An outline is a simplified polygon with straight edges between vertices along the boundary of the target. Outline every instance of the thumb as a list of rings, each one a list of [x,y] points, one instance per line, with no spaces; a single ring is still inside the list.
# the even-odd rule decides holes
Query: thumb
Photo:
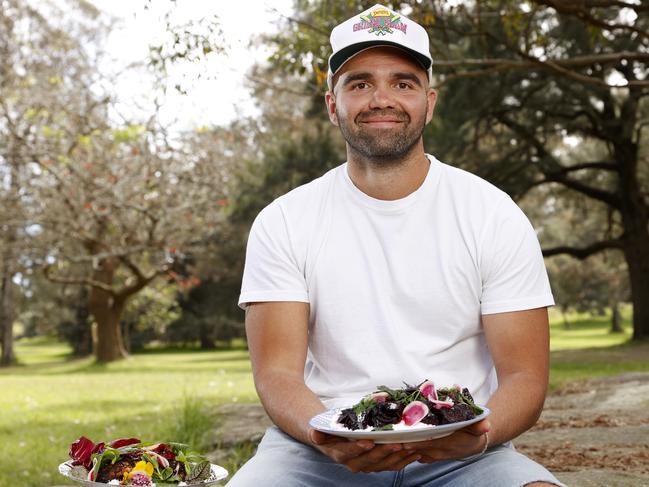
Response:
[[[490,431],[490,427],[491,427],[490,423],[488,419],[483,420],[468,426],[463,430],[467,432],[476,436],[480,436]]]
[[[311,442],[316,445],[321,445],[329,443],[333,441],[332,436],[322,432],[314,429],[310,429],[308,435]]]

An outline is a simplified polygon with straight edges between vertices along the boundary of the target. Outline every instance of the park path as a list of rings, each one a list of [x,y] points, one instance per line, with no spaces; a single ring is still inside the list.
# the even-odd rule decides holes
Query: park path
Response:
[[[514,442],[517,449],[545,465],[570,487],[649,487],[649,372],[644,372],[576,382],[549,396],[542,415],[537,425]],[[270,422],[262,408],[256,404],[226,406],[222,411],[224,419],[216,437],[221,439],[219,447],[210,457],[216,462],[223,462],[243,442],[257,442]]]

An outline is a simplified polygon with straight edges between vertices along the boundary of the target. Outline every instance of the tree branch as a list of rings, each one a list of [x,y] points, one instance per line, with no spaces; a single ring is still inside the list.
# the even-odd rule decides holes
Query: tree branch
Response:
[[[626,2],[619,0],[582,0],[583,5],[588,8],[608,8],[613,7],[626,8],[631,9],[637,12],[649,12],[649,4],[642,5],[642,3],[639,4]]]
[[[583,56],[577,56],[565,59],[554,59],[552,62],[562,67],[580,67],[589,66],[595,64],[604,64],[622,61],[649,61],[649,53],[639,52],[623,51],[616,53],[611,53],[595,54]],[[450,67],[461,66],[498,66],[503,65],[514,68],[527,68],[535,66],[536,63],[531,60],[522,60],[502,58],[489,58],[485,59],[465,59],[441,61],[435,61],[434,66]]]
[[[43,269],[45,277],[52,282],[66,284],[85,285],[97,288],[102,290],[108,293],[114,297],[115,293],[112,287],[106,284],[99,281],[94,280],[90,278],[72,278],[57,276],[51,274],[50,266],[45,266]]]
[[[569,59],[550,59],[544,60],[519,52],[518,54],[524,56],[527,60],[521,60],[501,58],[495,59],[471,59],[440,61],[435,61],[434,66],[443,67],[475,66],[486,68],[445,75],[451,77],[473,77],[486,76],[498,71],[505,71],[511,69],[526,69],[538,67],[556,72],[567,77],[578,81],[608,88],[615,87],[649,87],[649,80],[628,80],[626,85],[611,85],[600,79],[584,75],[567,68],[582,67],[600,63],[602,64],[616,62],[623,60],[632,61],[637,60],[649,62],[649,53],[639,53],[625,52],[573,57]]]
[[[558,12],[563,14],[572,15],[586,22],[607,30],[624,30],[633,32],[644,38],[649,38],[649,33],[632,25],[620,24],[610,24],[591,15],[588,9],[596,5],[588,5],[583,2],[579,2],[555,0],[533,0],[538,4],[544,5],[552,8]],[[628,3],[624,7],[631,7]]]
[[[592,255],[607,249],[622,249],[622,243],[620,239],[612,239],[594,243],[589,246],[581,248],[566,246],[560,246],[542,250],[543,256],[547,257],[564,254],[570,255],[581,260],[582,260]]]
[[[609,171],[619,171],[619,166],[615,163],[605,161],[597,162],[586,162],[565,167],[561,172],[566,174],[568,173],[577,171],[585,169],[595,169]]]
[[[506,116],[506,112],[497,112],[494,115],[499,121],[519,135],[535,148],[540,159],[539,169],[545,175],[545,179],[533,185],[536,186],[549,182],[556,182],[592,198],[603,202],[617,209],[621,209],[621,203],[618,197],[613,193],[607,191],[594,188],[576,180],[568,178],[563,171],[564,167],[548,152],[543,144],[524,126]],[[545,168],[543,162],[543,161],[545,161]]]
[[[136,293],[145,287],[158,276],[163,274],[168,271],[168,266],[164,266],[163,268],[159,269],[148,276],[141,275],[142,277],[137,280],[134,284],[130,286],[126,286],[120,290],[115,293],[115,301],[124,301],[130,296]]]
[[[613,193],[603,190],[598,189],[573,179],[570,179],[560,172],[545,172],[546,178],[540,184],[550,182],[555,182],[563,185],[586,196],[603,202],[619,210],[622,207],[618,197]]]

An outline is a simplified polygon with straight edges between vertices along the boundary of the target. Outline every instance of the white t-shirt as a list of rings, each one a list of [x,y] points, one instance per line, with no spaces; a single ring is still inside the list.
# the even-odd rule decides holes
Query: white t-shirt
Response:
[[[416,191],[399,200],[377,200],[360,191],[349,178],[346,163],[275,200],[258,215],[251,229],[239,305],[267,301],[310,302],[309,347],[305,370],[305,382],[329,408],[352,404],[379,385],[398,387],[431,379],[438,387],[456,384],[469,388],[478,402],[484,404],[498,385],[481,324],[480,315],[545,307],[554,304],[538,240],[527,218],[507,194],[474,175],[442,163],[428,155],[431,164],[426,179]]]

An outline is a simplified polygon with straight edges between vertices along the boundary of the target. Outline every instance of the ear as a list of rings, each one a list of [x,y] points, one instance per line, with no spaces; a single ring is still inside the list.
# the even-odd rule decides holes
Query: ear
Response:
[[[435,106],[437,98],[437,93],[434,89],[430,88],[427,93],[427,101],[428,103],[426,117],[426,124],[428,124],[432,119]]]
[[[338,122],[336,110],[336,102],[335,95],[331,90],[326,92],[325,98],[325,102],[327,107],[328,115],[331,121],[334,125],[338,126]]]

